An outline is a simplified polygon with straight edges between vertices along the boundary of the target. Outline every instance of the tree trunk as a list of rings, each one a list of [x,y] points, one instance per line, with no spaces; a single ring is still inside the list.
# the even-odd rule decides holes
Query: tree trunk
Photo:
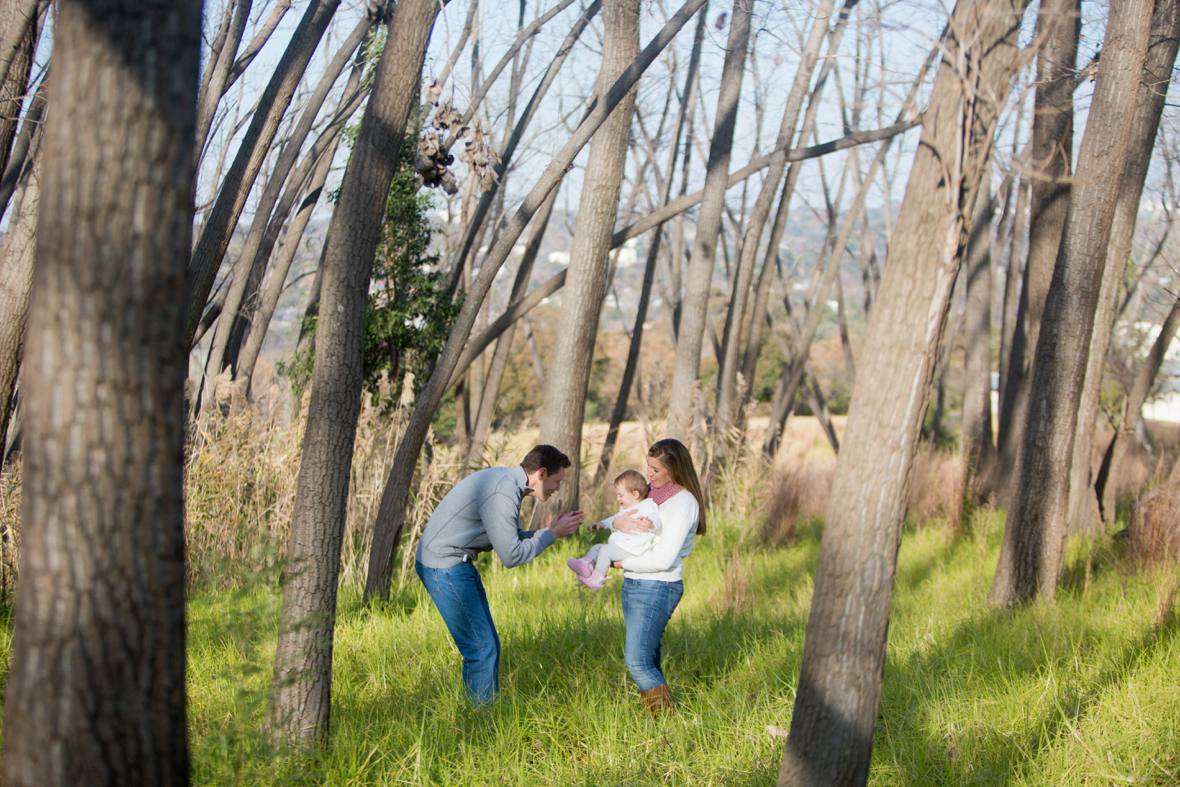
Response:
[[[186,734],[183,493],[185,268],[191,246],[200,9],[198,2],[63,2],[59,2],[54,31],[53,99],[60,109],[47,115],[33,294],[23,383],[25,448],[22,558],[5,707],[2,780],[6,785],[185,784],[189,780]]]
[[[1037,174],[1031,179],[1028,250],[1020,303],[1026,310],[1016,318],[1024,323],[1026,348],[1035,348],[1070,201],[1070,177],[1073,136],[1073,99],[1078,41],[1081,27],[1080,0],[1044,0],[1038,12],[1036,36],[1042,40],[1037,59],[1033,125],[1029,165]],[[1009,375],[1015,375],[1011,419],[1006,419],[999,441],[1000,470],[1010,474],[1000,482],[1006,495],[1017,481],[1011,474],[1019,465],[1019,449],[1028,411],[1033,358],[1022,355],[1013,357]]]
[[[1064,232],[1041,322],[1034,360],[1030,401],[998,566],[988,601],[996,606],[1009,607],[1034,598],[1053,599],[1062,564],[1068,504],[1068,487],[1079,403],[1111,226],[1121,181],[1106,175],[1125,171],[1137,96],[1149,37],[1152,1],[1132,0],[1112,6],[1103,45],[1103,56],[1081,146]]]
[[[648,44],[628,69],[606,92],[591,99],[592,108],[571,137],[555,155],[502,232],[497,242],[489,252],[468,292],[443,350],[428,381],[416,400],[415,407],[398,448],[387,479],[375,523],[365,589],[365,600],[385,597],[389,591],[393,555],[405,520],[405,504],[419,454],[426,438],[430,423],[455,369],[463,347],[468,340],[475,316],[492,282],[529,220],[551,191],[560,184],[566,169],[613,109],[631,89],[646,69],[706,0],[687,0]]]
[[[1100,511],[1092,466],[1092,456],[1103,372],[1115,319],[1120,285],[1124,278],[1141,197],[1180,40],[1180,7],[1175,3],[1156,3],[1144,76],[1138,88],[1138,97],[1126,170],[1123,174],[1112,226],[1080,403],[1070,482],[1070,503],[1068,521],[1073,529],[1091,533],[1098,528],[1103,512],[1110,518],[1114,509],[1108,506]]]
[[[746,315],[752,279],[764,229],[786,167],[786,151],[795,135],[803,102],[812,79],[821,46],[825,38],[829,38],[828,52],[837,51],[850,14],[857,0],[845,0],[835,25],[829,35],[829,22],[836,0],[820,0],[815,10],[811,28],[800,56],[800,61],[786,104],[775,144],[776,149],[750,214],[744,217],[745,229],[741,239],[737,271],[733,279],[723,335],[722,356],[718,369],[714,429],[715,445],[724,453],[735,449],[734,442],[729,439],[737,422],[742,397],[738,394],[738,360],[741,353],[741,325]],[[812,96],[817,102],[828,72],[837,61],[834,57],[829,59]]]
[[[669,437],[685,439],[693,429],[693,398],[699,394],[698,375],[714,270],[716,246],[720,234],[734,134],[751,25],[752,0],[734,0],[712,135],[706,167],[705,185],[686,277],[677,336],[676,349],[665,435]]]
[[[959,1],[941,45],[944,51],[890,247],[878,298],[866,329],[859,377],[844,435],[822,541],[795,705],[779,784],[863,784],[867,778],[880,692],[894,574],[913,458],[935,370],[934,365],[970,224],[970,199],[983,175],[997,116],[1005,102],[1019,54],[1017,36],[1026,0]]]
[[[10,224],[0,243],[0,444],[4,441],[8,432],[10,415],[23,353],[30,295],[32,285],[38,216],[39,212],[41,156],[38,151],[35,155]]]
[[[1116,485],[1117,471],[1135,437],[1135,430],[1142,420],[1142,410],[1161,367],[1168,349],[1180,325],[1180,297],[1173,304],[1147,356],[1138,367],[1131,390],[1127,394],[1121,421],[1106,452],[1110,456],[1107,460],[1102,487],[1099,491],[1102,508],[1101,513],[1106,522],[1114,522],[1116,508]]]
[[[7,72],[0,80],[0,172],[4,172],[7,167],[24,99],[28,89],[34,51],[38,36],[37,2],[31,4],[31,18],[22,18],[28,9],[20,8],[21,3],[5,2],[0,4],[0,29],[5,30],[6,37],[14,29],[23,28],[23,33],[12,52],[0,54],[0,60],[7,61]]]
[[[992,428],[990,395],[991,385],[991,307],[992,297],[991,228],[994,204],[984,183],[978,200],[966,256],[966,312],[964,317],[965,361],[960,454],[963,467],[961,500],[969,507],[982,503],[986,494],[979,481],[990,477],[989,463],[993,457]]]
[[[281,119],[321,38],[339,5],[341,0],[314,0],[308,6],[261,97],[197,242],[189,267],[191,289],[185,335],[191,342],[243,206],[274,140]]]
[[[333,635],[341,544],[345,520],[350,464],[361,394],[364,323],[368,286],[386,200],[398,161],[404,132],[414,101],[430,31],[440,7],[436,0],[402,0],[393,12],[384,51],[378,65],[373,90],[344,176],[323,259],[322,314],[332,316],[317,323],[310,400],[283,578],[283,597],[271,693],[269,728],[273,737],[298,746],[325,741],[329,727]]]
[[[196,148],[199,153],[204,151],[217,107],[229,84],[229,74],[248,22],[252,6],[252,0],[229,0],[227,4],[227,18],[219,30],[209,54],[209,60],[202,80],[198,103],[198,115],[196,135]]]
[[[615,224],[636,96],[633,89],[618,105],[591,141],[562,301],[563,327],[554,338],[552,367],[543,393],[539,437],[540,442],[556,445],[574,460],[563,486],[545,507],[551,512],[576,507],[579,491],[582,424],[601,309],[607,286],[610,241]],[[639,52],[639,0],[604,0],[604,34],[603,58],[596,93],[613,83]]]

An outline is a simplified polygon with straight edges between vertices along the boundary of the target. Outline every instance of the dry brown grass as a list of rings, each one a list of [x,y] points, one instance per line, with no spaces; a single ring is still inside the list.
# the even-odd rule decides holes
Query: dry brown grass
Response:
[[[954,528],[958,528],[962,518],[962,462],[959,454],[941,450],[924,443],[916,453],[911,474],[910,492],[907,507],[907,517],[914,522],[940,521]]]
[[[1133,506],[1127,530],[1128,540],[1128,554],[1133,561],[1141,565],[1161,564],[1180,560],[1180,460],[1167,481],[1148,493]]]
[[[836,466],[834,461],[804,463],[797,460],[791,460],[777,465],[770,477],[762,530],[762,539],[765,543],[780,545],[792,542],[800,525],[822,518],[826,511]]]

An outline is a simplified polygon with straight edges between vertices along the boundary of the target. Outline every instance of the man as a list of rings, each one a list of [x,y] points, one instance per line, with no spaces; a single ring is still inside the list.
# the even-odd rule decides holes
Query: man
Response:
[[[579,511],[566,512],[552,520],[544,530],[527,531],[520,528],[520,507],[524,496],[531,494],[541,503],[558,491],[571,460],[563,453],[551,445],[537,445],[528,452],[517,468],[496,467],[478,471],[464,478],[444,497],[425,526],[417,551],[416,570],[463,657],[462,678],[473,705],[484,705],[494,701],[499,691],[498,674],[500,644],[480,576],[473,563],[478,553],[494,549],[505,567],[512,568],[529,562],[557,540],[575,533],[585,515]]]

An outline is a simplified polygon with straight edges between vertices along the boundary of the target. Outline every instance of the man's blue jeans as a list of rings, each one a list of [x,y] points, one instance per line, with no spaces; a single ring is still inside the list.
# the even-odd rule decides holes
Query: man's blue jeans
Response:
[[[671,582],[625,578],[622,586],[621,601],[626,630],[624,656],[626,666],[631,676],[641,691],[648,691],[667,682],[660,668],[662,636],[671,616],[683,593],[683,581]]]
[[[450,633],[463,658],[462,677],[471,702],[476,705],[485,705],[494,701],[499,692],[498,673],[500,644],[479,573],[472,563],[464,562],[448,568],[430,568],[416,561],[416,570],[433,602],[439,611]]]

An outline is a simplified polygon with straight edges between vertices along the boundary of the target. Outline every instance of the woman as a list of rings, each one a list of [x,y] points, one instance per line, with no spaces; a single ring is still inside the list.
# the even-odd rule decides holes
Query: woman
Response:
[[[705,533],[704,497],[689,451],[679,440],[662,438],[649,448],[647,463],[650,497],[658,504],[663,533],[656,545],[646,552],[614,563],[625,571],[621,597],[626,631],[624,655],[627,669],[638,687],[648,709],[654,714],[672,708],[672,696],[660,667],[661,641],[666,626],[683,593],[682,562],[691,553],[696,535]],[[621,516],[614,523],[615,529],[625,532],[640,532],[651,527],[647,520]]]

